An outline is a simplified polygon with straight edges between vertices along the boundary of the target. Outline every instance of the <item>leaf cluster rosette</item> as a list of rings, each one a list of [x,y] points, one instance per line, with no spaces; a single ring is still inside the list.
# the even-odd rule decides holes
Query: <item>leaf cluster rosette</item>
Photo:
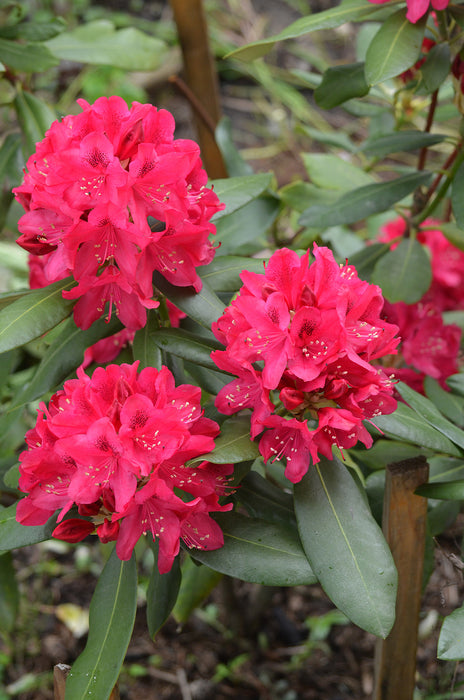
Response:
[[[384,301],[379,287],[361,280],[353,266],[337,264],[330,249],[314,245],[314,263],[309,264],[309,251],[301,257],[294,251],[284,248],[273,253],[263,275],[244,270],[241,275],[243,284],[238,295],[213,327],[214,334],[227,348],[211,353],[217,367],[238,376],[218,393],[216,406],[222,413],[232,414],[246,408],[252,409],[251,438],[263,432],[258,446],[265,460],[286,458],[285,475],[294,483],[300,481],[311,463],[318,463],[321,454],[331,460],[333,447],[351,448],[360,440],[369,448],[373,441],[362,421],[395,411],[397,404],[392,395],[392,383],[380,367],[372,365],[372,361],[395,352],[398,344],[397,327],[380,318]]]
[[[146,324],[146,308],[155,308],[160,304],[154,297],[152,278],[155,269],[176,286],[193,286],[197,292],[203,286],[195,268],[210,263],[214,255],[214,248],[208,237],[217,230],[210,220],[223,206],[214,192],[206,186],[207,178],[196,143],[186,139],[174,139],[174,119],[168,111],[146,104],[134,103],[129,110],[122,97],[99,98],[92,106],[84,100],[78,101],[83,111],[54,122],[28,161],[24,182],[13,191],[26,211],[18,225],[21,235],[17,242],[33,256],[31,267],[31,286],[38,287],[71,275],[79,284],[63,294],[70,299],[78,299],[74,309],[74,319],[79,327],[86,329],[103,314],[108,302],[110,315],[113,305],[121,321],[128,329],[137,330]]]
[[[208,513],[231,510],[232,504],[221,505],[218,499],[228,491],[228,478],[233,465],[219,465],[201,461],[193,467],[184,466],[187,461],[209,452],[214,448],[214,438],[219,432],[219,425],[204,416],[200,405],[201,389],[187,384],[176,387],[171,373],[165,366],[159,371],[149,366],[138,373],[136,363],[96,368],[91,378],[79,368],[76,379],[67,380],[62,389],[52,396],[48,406],[41,403],[35,427],[26,434],[27,449],[20,456],[20,490],[28,494],[17,505],[17,520],[24,525],[43,525],[56,510],[61,510],[52,536],[71,542],[79,541],[95,531],[102,542],[116,541],[116,552],[121,560],[128,560],[138,539],[148,532],[159,539],[159,573],[168,572],[178,551],[180,537],[187,546],[209,550],[223,546],[223,532]],[[80,517],[64,518],[75,506]]]

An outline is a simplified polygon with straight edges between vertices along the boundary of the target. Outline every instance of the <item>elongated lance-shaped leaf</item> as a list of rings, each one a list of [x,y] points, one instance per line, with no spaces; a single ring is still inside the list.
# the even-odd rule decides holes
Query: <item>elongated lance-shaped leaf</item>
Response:
[[[248,582],[279,586],[290,586],[316,583],[316,579],[303,550],[295,527],[288,523],[267,521],[248,517],[235,513],[222,513],[215,517],[224,534],[224,547],[210,551],[190,550],[191,556],[215,570]]]
[[[170,283],[159,273],[155,271],[153,278],[155,286],[173,303],[191,318],[204,327],[210,330],[213,323],[223,314],[225,306],[217,296],[210,288],[206,282],[203,282],[202,289],[198,293],[191,287],[178,287]]]
[[[18,586],[16,579],[16,574],[12,556],[10,552],[6,552],[0,555],[0,628],[4,632],[11,632],[15,627],[19,604],[20,596]]]
[[[323,109],[330,109],[341,104],[350,99],[366,95],[369,91],[369,87],[365,81],[364,62],[358,62],[353,64],[330,67],[324,74],[322,81],[315,91],[314,96],[317,104]]]
[[[400,301],[410,304],[418,302],[429,288],[432,280],[432,273],[430,259],[424,248],[416,239],[410,238],[401,241],[395,249],[388,252],[377,262],[372,276],[371,281],[381,287],[384,297],[393,303]]]
[[[366,80],[369,85],[374,85],[393,77],[398,76],[404,71],[413,66],[419,57],[425,30],[427,16],[425,15],[414,24],[406,18],[406,8],[400,10],[386,20],[381,26],[368,48],[366,55],[365,68]]]
[[[332,462],[323,457],[320,462],[310,467],[306,475],[294,488],[295,509],[301,541],[312,568],[325,591],[338,608],[360,627],[378,636],[385,638],[393,625],[395,617],[397,574],[391,553],[380,528],[374,519],[364,498],[345,466],[336,457]]]
[[[152,332],[156,331],[160,327],[159,318],[157,310],[153,309],[148,311],[146,325],[135,334],[132,345],[133,354],[134,360],[139,360],[139,370],[151,366],[160,370],[163,362],[162,354],[160,348],[155,344],[150,336]]]
[[[438,658],[444,660],[459,660],[464,658],[464,638],[463,634],[464,618],[464,606],[456,610],[446,617],[443,623],[438,642]]]
[[[189,556],[183,560],[181,570],[182,580],[175,605],[172,612],[176,621],[180,623],[186,622],[195,609],[198,608],[222,579],[222,573],[213,570],[206,566],[198,566]],[[192,551],[188,549],[189,554]]]
[[[217,293],[224,292],[236,292],[241,287],[242,283],[240,277],[241,271],[248,270],[260,274],[264,273],[264,266],[265,260],[262,258],[250,258],[239,256],[226,255],[215,257],[212,262],[205,266],[198,268],[198,273],[202,280],[206,281],[212,290]]]
[[[377,136],[371,140],[365,141],[360,150],[369,155],[369,156],[384,157],[391,154],[406,151],[412,151],[424,147],[428,147],[446,140],[446,134],[434,134],[413,130],[404,130],[381,136]]]
[[[237,463],[254,459],[259,456],[259,451],[258,444],[250,439],[250,420],[249,416],[234,416],[224,421],[221,427],[221,432],[219,436],[215,441],[215,447],[213,451],[208,453],[204,458],[210,462],[218,464]],[[192,463],[200,461],[203,457],[195,459]]]
[[[464,397],[455,394],[449,391],[444,390],[436,380],[431,377],[427,376],[424,381],[424,388],[427,396],[441,413],[459,427],[464,428]]]
[[[464,450],[464,431],[445,418],[429,399],[416,392],[407,385],[402,382],[398,382],[395,387],[402,397],[422,418],[457,445]]]
[[[413,192],[416,188],[429,182],[431,178],[431,173],[423,172],[414,172],[399,177],[387,182],[363,186],[345,193],[333,203],[326,205],[314,205],[305,210],[299,220],[300,225],[325,228],[342,224],[350,224],[377,213],[387,210],[394,204]]]
[[[382,432],[395,439],[399,439],[424,447],[430,448],[437,451],[454,456],[461,457],[462,452],[449,438],[426,422],[416,411],[402,403],[399,403],[394,413],[387,415],[375,416],[375,424]]]
[[[125,562],[119,560],[114,549],[100,577],[90,606],[89,633],[86,647],[73,665],[67,678],[65,700],[101,700],[108,698],[117,680],[132,633],[136,610],[137,596],[137,573],[134,553],[130,560]]]
[[[50,539],[51,535],[56,523],[56,517],[54,516],[47,521],[44,525],[32,526],[24,526],[16,521],[16,503],[8,507],[0,510],[0,552],[34,544]]]
[[[218,349],[223,349],[223,346],[213,338],[209,339],[189,332],[182,329],[172,328],[170,329],[160,329],[154,332],[150,335],[151,341],[163,350],[183,359],[213,370],[217,370],[217,366],[210,357],[212,351]]]
[[[317,30],[334,28],[350,21],[359,21],[379,11],[377,5],[368,5],[364,2],[358,0],[343,2],[337,7],[321,12],[315,13],[297,20],[279,33],[265,39],[254,42],[233,51],[227,55],[245,61],[251,61],[264,55],[270,51],[276,42],[301,36]]]
[[[224,209],[216,213],[212,220],[215,221],[223,217],[244,206],[264,192],[270,184],[272,179],[272,173],[261,173],[257,174],[232,177],[224,179],[215,180],[210,183],[213,187],[216,194],[219,198],[226,206]]]
[[[464,480],[459,480],[455,481],[445,481],[426,484],[419,487],[416,491],[417,494],[431,499],[440,499],[454,501],[460,501],[464,500]]]
[[[73,306],[74,301],[62,299],[62,290],[69,290],[74,284],[74,280],[67,279],[59,281],[42,289],[29,291],[0,311],[0,353],[22,345],[38,337],[55,326],[68,316]]]
[[[176,602],[181,580],[181,575],[179,561],[179,557],[175,557],[171,570],[164,574],[160,574],[157,566],[158,558],[159,540],[153,541],[151,537],[148,537],[149,544],[154,554],[154,564],[150,577],[147,592],[147,621],[149,634],[153,639],[161,628],[169,616]]]

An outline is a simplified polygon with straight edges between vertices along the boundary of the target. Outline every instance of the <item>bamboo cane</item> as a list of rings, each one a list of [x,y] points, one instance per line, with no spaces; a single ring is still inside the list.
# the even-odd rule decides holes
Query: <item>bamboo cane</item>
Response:
[[[388,637],[377,641],[375,663],[375,681],[374,700],[412,700],[414,692],[417,648],[417,636],[422,590],[422,583],[426,528],[427,500],[420,496],[415,495],[414,491],[428,479],[428,465],[424,457],[420,456],[387,466],[383,518],[383,529],[398,571],[398,588],[395,623]]]
[[[176,24],[183,57],[184,69],[188,91],[182,86],[182,82],[175,76],[173,80],[186,96],[193,108],[203,163],[208,174],[212,178],[220,178],[227,177],[227,172],[220,152],[214,137],[214,129],[221,117],[217,76],[213,59],[209,47],[206,21],[202,0],[170,0]]]

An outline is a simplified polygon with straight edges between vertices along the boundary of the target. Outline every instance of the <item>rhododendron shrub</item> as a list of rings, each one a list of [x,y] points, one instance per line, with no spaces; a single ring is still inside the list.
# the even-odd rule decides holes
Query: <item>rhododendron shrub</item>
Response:
[[[309,264],[309,252],[300,258],[296,252],[283,247],[272,255],[263,274],[244,271],[241,276],[243,284],[238,295],[213,327],[213,333],[227,348],[213,352],[212,356],[218,367],[238,376],[219,392],[215,405],[222,413],[231,414],[246,408],[252,409],[251,438],[261,435],[259,446],[265,460],[286,459],[285,475],[294,483],[300,481],[311,463],[318,463],[321,454],[331,460],[333,447],[350,448],[360,441],[369,448],[373,439],[362,422],[396,410],[396,402],[392,395],[392,384],[381,368],[372,363],[382,357],[395,353],[399,340],[396,326],[381,319],[383,299],[379,288],[360,279],[352,265],[338,265],[329,249],[314,245],[314,263]]]
[[[186,461],[212,451],[220,426],[204,416],[200,404],[200,388],[186,384],[176,387],[171,373],[165,366],[159,371],[149,366],[138,373],[136,364],[111,365],[96,369],[91,377],[78,369],[77,378],[67,381],[62,389],[52,396],[48,406],[40,404],[36,426],[26,434],[27,449],[20,456],[20,490],[28,495],[17,503],[17,520],[24,525],[39,525],[45,523],[55,511],[60,510],[53,537],[76,543],[95,531],[102,542],[116,541],[116,553],[121,560],[128,560],[139,537],[148,533],[159,540],[159,573],[168,573],[179,550],[180,538],[189,547],[209,550],[223,546],[223,534],[209,513],[230,510],[232,504],[221,505],[218,499],[228,491],[228,478],[233,465],[214,465],[202,460],[193,467],[186,466]]]
[[[54,122],[28,161],[23,183],[13,191],[26,211],[17,224],[21,235],[17,242],[32,254],[31,281],[35,288],[72,275],[78,285],[62,294],[69,299],[78,299],[73,311],[76,324],[83,329],[87,328],[108,309],[109,316],[113,309],[127,329],[136,330],[146,325],[146,309],[158,307],[152,283],[153,272],[157,270],[173,285],[194,287],[198,292],[202,285],[195,268],[209,263],[214,256],[214,248],[208,237],[216,231],[211,217],[223,207],[212,189],[206,187],[207,175],[202,166],[198,144],[188,139],[174,139],[174,119],[168,111],[146,104],[134,103],[130,109],[120,97],[100,97],[92,106],[84,100],[77,100],[83,112]]]
[[[445,324],[442,312],[458,310],[464,308],[464,252],[452,245],[439,229],[440,221],[426,219],[423,224],[424,228],[418,231],[417,240],[429,251],[432,274],[432,284],[420,301],[414,304],[408,304],[404,302],[386,303],[383,314],[387,320],[398,325],[401,338],[400,353],[408,368],[398,366],[386,372],[408,384],[417,391],[423,392],[423,383],[426,375],[436,379],[444,389],[448,389],[445,380],[459,370],[460,347],[462,331],[456,324]],[[400,217],[383,226],[378,238],[380,242],[390,243],[393,250],[406,232],[406,221]]]

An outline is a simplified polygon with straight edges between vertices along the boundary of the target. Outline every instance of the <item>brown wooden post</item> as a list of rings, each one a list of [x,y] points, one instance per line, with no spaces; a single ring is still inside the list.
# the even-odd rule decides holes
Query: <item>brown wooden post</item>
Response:
[[[220,178],[227,177],[227,172],[220,152],[214,137],[214,130],[221,116],[217,76],[213,58],[210,52],[206,21],[202,0],[170,0],[173,12],[183,56],[184,68],[188,90],[182,89],[189,99],[194,111],[197,130],[203,163],[206,170],[211,178]],[[177,86],[182,87],[182,83],[174,78]]]
[[[72,668],[68,665],[61,663],[54,666],[54,700],[65,700],[66,680],[68,674],[71,669]],[[117,682],[107,700],[120,700],[120,696],[118,683]]]
[[[420,456],[387,466],[383,518],[383,530],[393,555],[398,572],[398,590],[395,623],[388,637],[377,642],[375,661],[375,681],[374,700],[412,700],[415,682],[418,625],[422,593],[422,584],[426,531],[427,499],[417,495],[413,492],[428,480],[428,465],[424,457]]]

